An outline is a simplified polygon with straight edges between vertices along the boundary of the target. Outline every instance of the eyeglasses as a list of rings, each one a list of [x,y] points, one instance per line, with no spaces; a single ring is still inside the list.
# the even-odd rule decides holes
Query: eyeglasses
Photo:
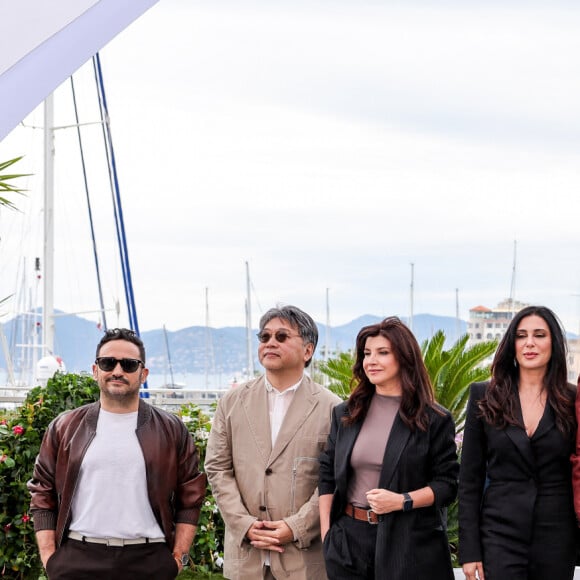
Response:
[[[278,330],[274,333],[267,331],[262,331],[257,334],[259,341],[263,343],[267,343],[273,336],[277,342],[281,343],[285,342],[289,338],[296,337],[300,336],[292,334],[285,330]]]
[[[120,364],[123,371],[127,373],[132,373],[138,370],[140,364],[144,366],[144,364],[140,359],[126,358],[118,359],[114,357],[99,357],[94,361],[102,371],[109,372],[115,369],[118,363]]]

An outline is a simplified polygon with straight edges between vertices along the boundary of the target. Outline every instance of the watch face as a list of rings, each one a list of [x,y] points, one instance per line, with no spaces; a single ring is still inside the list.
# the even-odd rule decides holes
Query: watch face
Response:
[[[189,561],[189,555],[185,553],[181,555],[181,563],[183,567],[186,567],[188,565]]]

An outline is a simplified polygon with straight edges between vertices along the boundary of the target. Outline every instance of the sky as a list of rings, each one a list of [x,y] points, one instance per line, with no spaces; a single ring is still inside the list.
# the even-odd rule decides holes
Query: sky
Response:
[[[472,1],[329,1],[162,0],[100,51],[118,171],[137,311],[141,331],[164,326],[172,331],[194,325],[241,326],[245,324],[246,262],[250,271],[252,322],[256,328],[260,314],[278,302],[296,304],[324,323],[338,326],[364,314],[406,316],[427,313],[468,318],[470,307],[493,306],[513,293],[516,300],[550,306],[572,333],[580,329],[580,39],[580,6],[572,2]],[[14,171],[33,174],[20,182],[29,192],[16,200],[21,212],[0,211],[0,297],[15,294],[0,310],[6,319],[27,286],[25,301],[35,305],[41,293],[31,265],[41,250],[42,131],[41,108],[0,142],[0,160],[25,155]],[[76,131],[64,129],[56,131],[56,247],[55,308],[98,320],[96,282]],[[121,310],[108,312],[108,326],[127,324],[108,186],[97,124],[82,127],[105,300],[111,309],[118,300]],[[73,77],[82,123],[96,120],[95,94],[90,63]],[[57,125],[72,124],[71,85],[67,82],[55,92]]]

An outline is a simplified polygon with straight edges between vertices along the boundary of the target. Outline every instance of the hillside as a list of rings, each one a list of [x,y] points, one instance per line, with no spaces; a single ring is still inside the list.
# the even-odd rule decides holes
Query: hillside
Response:
[[[246,329],[241,327],[207,328],[202,326],[194,326],[167,333],[167,338],[172,366],[175,373],[230,373],[242,371],[247,366],[246,343]],[[100,340],[101,332],[92,321],[70,315],[56,318],[55,354],[62,357],[68,370],[72,372],[89,371],[94,360],[96,343]],[[330,353],[348,350],[353,347],[356,335],[362,326],[380,321],[381,317],[366,314],[344,325],[329,328],[328,339]],[[424,314],[414,315],[414,331],[420,343],[441,328],[451,340],[456,339],[456,318]],[[148,353],[147,364],[152,373],[162,373],[167,370],[167,352],[163,330],[157,329],[141,333]],[[21,332],[22,322],[14,319],[3,326],[10,349],[16,368],[20,364],[19,359],[26,350],[15,346],[22,343]],[[319,341],[316,357],[323,357],[326,335],[326,326],[317,322],[319,330]],[[259,367],[256,356],[257,342],[256,329],[253,334],[254,366]],[[6,368],[4,356],[0,351],[0,368]],[[460,320],[460,332],[466,332],[466,323]]]

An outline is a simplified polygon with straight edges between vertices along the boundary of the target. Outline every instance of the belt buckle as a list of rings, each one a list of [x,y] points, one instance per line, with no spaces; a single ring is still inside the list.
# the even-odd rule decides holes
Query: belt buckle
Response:
[[[370,510],[366,510],[367,520],[368,523],[372,525],[377,525],[378,523],[378,514],[376,514],[373,510],[369,509]],[[375,514],[377,517],[377,521],[372,521],[372,519],[371,514]]]
[[[125,543],[123,539],[115,538],[107,538],[106,543],[107,546],[120,547],[124,547]]]

